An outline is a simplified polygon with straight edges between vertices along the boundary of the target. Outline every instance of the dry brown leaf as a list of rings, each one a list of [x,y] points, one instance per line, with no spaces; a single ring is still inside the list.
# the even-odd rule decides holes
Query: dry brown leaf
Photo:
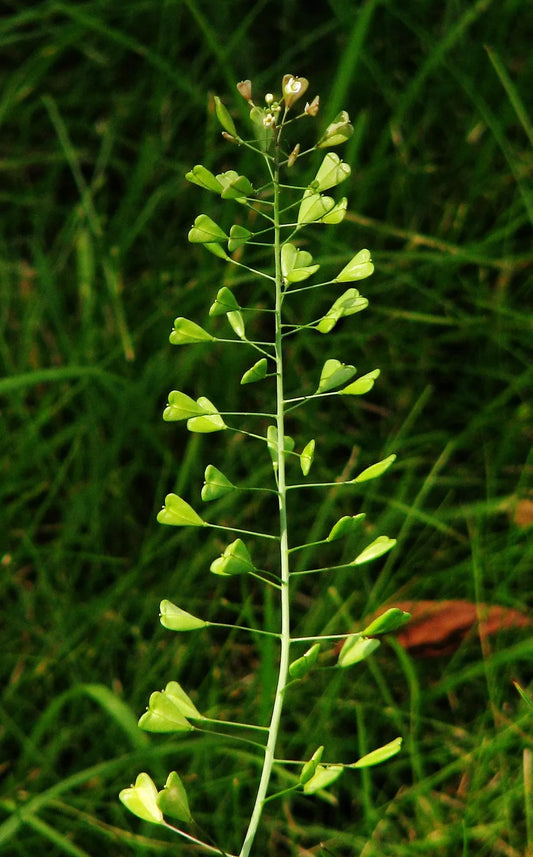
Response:
[[[533,525],[533,500],[523,499],[517,502],[513,509],[513,522],[520,527],[528,527]]]
[[[396,637],[402,646],[412,654],[419,657],[431,657],[452,653],[469,634],[477,631],[482,638],[507,629],[533,626],[533,619],[522,611],[497,605],[477,604],[464,600],[445,600],[441,601],[421,600],[410,600],[387,605],[386,609],[396,607],[411,614],[411,620],[397,633]]]

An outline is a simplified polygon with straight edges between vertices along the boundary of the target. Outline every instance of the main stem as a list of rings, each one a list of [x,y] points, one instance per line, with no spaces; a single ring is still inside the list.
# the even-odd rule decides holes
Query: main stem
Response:
[[[281,579],[281,644],[278,680],[271,717],[261,777],[254,806],[245,838],[239,857],[248,857],[255,839],[270,781],[282,711],[289,664],[290,634],[289,565],[289,553],[287,519],[284,438],[284,379],[281,329],[282,289],[283,284],[281,266],[280,184],[279,179],[279,151],[276,145],[275,163],[273,173],[274,201],[275,303],[275,347],[276,369],[276,423],[278,439],[277,460],[277,475],[279,507],[280,555]]]

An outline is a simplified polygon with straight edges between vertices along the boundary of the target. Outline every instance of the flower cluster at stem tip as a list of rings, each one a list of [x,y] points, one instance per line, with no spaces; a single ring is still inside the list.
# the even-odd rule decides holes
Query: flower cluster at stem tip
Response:
[[[307,91],[309,84],[308,80],[304,77],[295,76],[291,74],[285,74],[282,79],[282,96],[278,99],[271,93],[265,94],[266,107],[258,107],[254,102],[252,96],[252,84],[250,80],[243,80],[237,84],[238,91],[251,107],[251,117],[254,122],[262,124],[263,128],[273,132],[282,124],[288,112],[292,107]],[[338,114],[317,143],[318,148],[333,146],[346,141],[354,132],[347,112],[343,110]],[[311,102],[307,102],[300,116],[314,117],[318,114],[320,103],[319,95],[315,95]]]

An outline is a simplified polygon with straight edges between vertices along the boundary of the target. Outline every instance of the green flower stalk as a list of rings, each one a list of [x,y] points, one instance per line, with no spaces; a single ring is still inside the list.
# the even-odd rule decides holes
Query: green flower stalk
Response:
[[[257,532],[222,526],[196,510],[195,503],[170,493],[156,519],[165,526],[213,528],[229,532],[229,543],[209,568],[219,578],[238,576],[249,581],[250,587],[269,586],[279,600],[280,627],[245,630],[270,636],[278,645],[278,676],[268,726],[229,722],[222,725],[242,731],[241,739],[262,759],[254,804],[243,830],[239,857],[252,855],[265,804],[288,792],[312,794],[330,787],[344,770],[377,764],[399,752],[402,738],[396,738],[347,765],[323,760],[324,746],[318,747],[309,759],[287,760],[278,757],[287,687],[307,678],[321,658],[321,644],[329,639],[344,640],[336,665],[341,670],[361,662],[380,647],[380,635],[397,630],[410,616],[397,609],[388,610],[360,631],[306,639],[310,643],[304,655],[294,655],[294,645],[305,641],[291,634],[291,585],[296,575],[335,573],[335,569],[356,566],[378,559],[394,547],[395,539],[380,533],[347,564],[295,570],[291,567],[294,552],[311,546],[293,536],[287,503],[290,492],[330,486],[309,480],[317,447],[313,437],[297,442],[285,432],[288,414],[313,400],[333,396],[360,396],[369,392],[380,374],[378,368],[358,377],[356,367],[330,357],[315,376],[315,393],[286,397],[286,339],[310,328],[328,337],[340,322],[368,308],[368,299],[353,285],[371,276],[374,268],[369,249],[360,249],[327,282],[308,282],[321,269],[310,252],[299,245],[300,234],[311,225],[331,227],[345,219],[348,198],[328,195],[350,177],[350,167],[331,151],[323,155],[313,180],[299,189],[284,183],[284,173],[303,157],[343,144],[354,132],[347,112],[342,110],[310,149],[302,152],[300,142],[285,151],[284,130],[290,124],[293,139],[295,121],[309,122],[320,112],[318,95],[298,113],[297,105],[308,89],[308,80],[287,73],[282,80],[280,97],[268,92],[261,107],[252,100],[252,82],[242,80],[236,87],[249,106],[252,137],[240,133],[228,108],[216,96],[215,110],[225,138],[252,151],[263,165],[263,177],[256,183],[232,169],[216,175],[202,165],[195,165],[186,175],[187,180],[250,215],[249,228],[236,222],[227,233],[206,212],[197,215],[187,237],[192,244],[200,244],[226,264],[242,267],[270,288],[273,331],[270,341],[258,341],[247,334],[248,321],[260,307],[239,305],[239,294],[224,286],[217,291],[202,323],[178,316],[169,337],[171,345],[188,347],[200,342],[214,348],[236,343],[250,352],[251,364],[240,379],[240,385],[262,384],[267,413],[225,413],[204,395],[195,399],[179,390],[170,391],[163,417],[166,422],[183,422],[192,433],[240,432],[272,461],[272,476],[268,484],[254,487],[276,497],[278,521],[274,532]],[[139,773],[134,784],[120,793],[121,802],[138,817],[169,828],[205,851],[234,857],[194,824],[194,794],[190,801],[178,772],[172,771],[160,791],[147,772]],[[187,734],[215,722],[201,714],[179,683],[170,680],[163,691],[153,692],[139,724],[146,732]],[[161,625],[174,632],[209,632],[209,627],[234,628],[230,623],[206,621],[166,599],[160,605]],[[214,465],[208,463],[200,496],[205,503],[243,489]],[[320,318],[293,323],[295,310],[306,305],[299,295],[309,289],[322,289],[327,298]],[[280,564],[278,574],[258,568],[250,542],[268,541],[275,543]],[[364,515],[359,513],[334,521],[329,533],[313,547],[344,539],[359,527]],[[271,254],[271,266],[259,271],[241,262],[241,251],[258,243]],[[382,477],[396,461],[393,453],[344,483],[349,486]],[[296,765],[298,773],[290,787],[275,791],[275,770]],[[269,421],[264,435],[243,429],[242,416]],[[224,318],[231,329],[231,339],[216,334]],[[261,740],[249,740],[250,729],[255,729]],[[286,306],[292,307],[288,324]],[[261,311],[265,311],[263,290]]]

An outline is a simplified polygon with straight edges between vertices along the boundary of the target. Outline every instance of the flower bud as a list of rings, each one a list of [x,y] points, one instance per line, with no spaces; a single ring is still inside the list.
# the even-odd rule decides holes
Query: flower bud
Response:
[[[251,102],[252,98],[252,85],[249,79],[240,82],[236,85],[238,90],[241,95],[247,102]]]
[[[317,94],[311,103],[307,102],[304,111],[307,115],[312,116],[316,116],[319,110],[319,97]]]
[[[282,88],[285,105],[288,110],[306,91],[308,87],[308,79],[301,77],[295,77],[287,73],[282,80]]]
[[[221,134],[223,138],[230,142],[235,144],[239,143],[239,139],[230,134],[226,131],[222,131]]]
[[[338,145],[346,141],[353,133],[353,127],[350,122],[349,115],[344,109],[337,115],[332,123],[327,127],[325,132],[316,144],[318,148]]]
[[[287,167],[292,167],[294,164],[298,156],[300,149],[300,143],[296,144],[288,158],[287,163]]]

